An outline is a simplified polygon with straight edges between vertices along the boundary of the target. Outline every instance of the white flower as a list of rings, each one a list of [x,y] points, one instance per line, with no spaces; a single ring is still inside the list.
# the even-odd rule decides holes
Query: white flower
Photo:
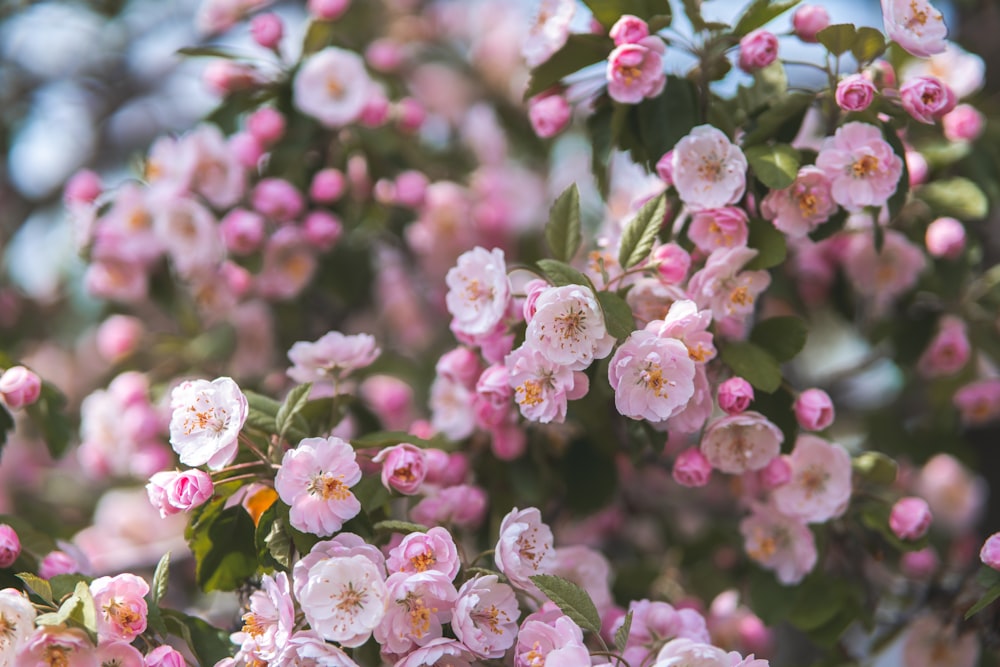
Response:
[[[365,68],[362,58],[354,52],[334,47],[329,47],[305,59],[293,82],[293,96],[296,107],[302,112],[315,118],[328,127],[339,127],[350,123],[359,117],[368,101],[374,86]]]
[[[14,658],[18,649],[23,646],[34,630],[34,622],[36,614],[35,608],[22,593],[12,588],[0,590],[0,666],[14,665]]]
[[[515,586],[529,592],[539,592],[529,577],[534,575],[551,573],[556,565],[553,546],[553,534],[548,525],[543,522],[538,508],[528,508],[520,511],[515,507],[502,520],[494,557],[497,567],[509,580]]]
[[[214,470],[222,469],[235,458],[238,447],[238,436],[248,415],[248,402],[238,386],[231,378],[223,377],[212,381],[200,380],[184,381],[171,392],[170,442],[183,464],[194,467],[204,465]]]
[[[522,53],[529,67],[535,67],[544,62],[565,44],[570,30],[570,22],[575,12],[576,4],[573,0],[541,0],[537,15],[522,46]]]
[[[667,642],[659,652],[653,667],[730,667],[734,664],[729,655],[718,647],[684,638],[678,638]]]
[[[491,252],[479,246],[459,256],[456,266],[449,270],[446,279],[449,290],[446,296],[446,304],[449,312],[454,318],[453,326],[457,331],[471,336],[484,335],[492,331],[501,320],[506,312],[510,296],[510,283],[507,275],[503,250],[495,248]]]
[[[457,441],[468,437],[475,429],[475,416],[472,405],[474,394],[462,384],[444,375],[438,375],[434,380],[430,389],[430,406],[432,414],[431,421],[435,431],[440,432],[451,440]]]
[[[788,516],[796,517],[810,523],[823,522],[842,513],[846,507],[851,495],[852,466],[850,456],[842,446],[812,435],[800,435],[790,456],[792,480],[774,490],[772,498],[777,509]]]
[[[154,218],[154,230],[160,242],[167,250],[179,274],[186,277],[214,270],[220,265],[225,256],[225,250],[220,236],[216,219],[209,210],[194,200],[183,197],[160,197]]]
[[[516,640],[519,611],[514,591],[510,586],[499,582],[496,574],[471,578],[465,582],[459,591],[453,614],[452,628],[457,638],[479,657],[491,659],[500,659]]]
[[[924,57],[943,52],[946,47],[947,28],[944,23],[942,14],[932,6],[928,0],[881,0],[885,30],[890,39],[895,42],[912,55],[919,57]]]
[[[735,203],[743,196],[746,183],[747,161],[741,149],[732,143],[723,132],[709,125],[702,125],[695,128],[677,143],[673,151],[672,166],[675,187],[682,201],[693,210],[718,208]]]
[[[741,474],[748,471],[763,469],[774,457],[780,455],[780,446],[784,438],[781,430],[763,415],[754,411],[746,411],[738,414],[729,415],[716,420],[709,425],[702,438],[700,446],[702,452],[714,468],[729,474]]]
[[[307,582],[299,589],[299,601],[309,625],[325,639],[337,642],[348,647],[357,647],[364,643],[383,618],[386,609],[387,589],[382,576],[371,560],[362,555],[338,557],[321,560],[309,569]]]
[[[403,654],[442,636],[442,625],[451,621],[453,608],[458,594],[448,576],[435,570],[416,573],[399,572],[390,576],[386,582],[388,593],[387,612],[374,632],[374,637],[386,653]]]
[[[616,339],[607,332],[602,309],[594,294],[589,288],[579,285],[568,285],[543,290],[535,302],[535,312],[527,327],[526,342],[555,364],[567,366],[574,370],[585,370],[593,360],[609,356]]]

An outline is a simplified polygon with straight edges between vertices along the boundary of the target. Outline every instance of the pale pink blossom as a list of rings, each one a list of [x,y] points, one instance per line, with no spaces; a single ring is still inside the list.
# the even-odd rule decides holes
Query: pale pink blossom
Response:
[[[539,7],[528,34],[523,43],[521,51],[528,66],[534,68],[547,60],[566,43],[569,33],[570,22],[575,12],[576,4],[573,0],[541,0]]]
[[[430,642],[425,646],[418,648],[409,654],[402,660],[396,663],[395,667],[473,667],[474,658],[469,652],[468,648],[458,641],[446,638],[439,638]]]
[[[615,405],[620,414],[633,419],[645,419],[652,422],[661,422],[679,413],[687,404],[694,392],[695,363],[689,355],[687,347],[679,339],[658,335],[655,330],[646,329],[632,332],[626,341],[618,348],[609,365],[608,374],[609,383],[615,392]],[[650,326],[659,325],[660,321],[654,321]]]
[[[183,277],[187,277],[208,272],[219,266],[224,259],[225,249],[215,217],[208,209],[192,199],[177,197],[170,197],[157,202],[157,208],[153,218],[153,229],[166,251],[178,273]]]
[[[697,305],[701,308],[710,309],[715,319],[734,318],[745,320],[753,313],[758,295],[770,286],[770,274],[764,270],[742,271],[743,267],[757,255],[757,250],[745,247],[715,250],[709,257],[704,267],[693,276],[688,285],[688,290]]]
[[[969,383],[958,389],[953,398],[953,403],[960,413],[963,423],[968,426],[981,426],[987,424],[1000,417],[1000,379],[990,378]]]
[[[654,429],[658,429],[662,426],[672,433],[683,434],[692,434],[701,431],[713,410],[712,389],[708,379],[704,364],[696,364],[694,379],[694,392],[686,407],[668,420],[665,424],[653,424]]]
[[[606,75],[609,97],[618,102],[628,104],[636,104],[647,98],[657,97],[663,90],[667,79],[663,66],[664,43],[656,36],[648,37],[637,43],[624,43],[616,47],[608,57]]]
[[[921,123],[932,124],[954,109],[957,101],[955,95],[950,88],[934,77],[917,77],[906,82],[899,91],[902,105],[909,115]]]
[[[822,431],[832,424],[835,416],[834,406],[832,400],[826,392],[817,388],[810,388],[800,393],[793,404],[793,410],[797,421],[800,427],[809,431]]]
[[[369,559],[361,555],[327,558],[319,561],[310,567],[301,587],[296,587],[296,595],[307,621],[312,629],[325,639],[336,642],[347,647],[357,647],[366,642],[385,614],[388,601],[388,591],[382,574]]]
[[[350,7],[352,0],[308,0],[307,5],[310,14],[323,21],[334,21],[341,17]]]
[[[482,372],[477,380],[473,400],[474,411],[478,426],[485,428],[496,427],[507,421],[512,412],[514,391],[510,384],[510,376],[505,364],[493,364]]]
[[[634,320],[640,325],[657,320],[661,320],[666,317],[672,304],[688,297],[685,291],[678,285],[665,284],[661,279],[642,277],[636,281],[626,295],[626,301],[632,311]]]
[[[180,148],[184,161],[183,171],[190,180],[188,185],[192,191],[201,195],[215,208],[224,209],[233,205],[244,195],[246,175],[244,169],[228,145],[225,138],[219,128],[213,124],[203,123],[180,139]]]
[[[809,523],[821,523],[840,515],[845,511],[851,495],[852,467],[850,455],[841,445],[829,442],[813,435],[801,434],[797,439],[789,460],[792,470],[792,480],[773,491],[772,496],[776,508],[788,516],[796,517]]]
[[[928,226],[925,235],[925,244],[929,254],[935,257],[955,260],[960,256],[966,245],[966,233],[963,224],[954,218],[948,217],[940,217],[931,222]]]
[[[712,322],[712,312],[699,309],[695,302],[689,299],[681,299],[673,302],[661,322],[649,322],[644,330],[655,332],[660,337],[677,339],[683,343],[687,349],[690,358],[699,365],[714,359],[717,353],[714,343],[714,336],[708,329]]]
[[[986,120],[985,116],[974,107],[966,104],[960,104],[942,117],[943,129],[946,138],[955,142],[963,141],[970,142],[979,138],[985,128]]]
[[[191,380],[183,382],[171,392],[170,442],[183,464],[190,466],[206,465],[213,470],[221,469],[233,461],[238,451],[238,436],[246,420],[249,408],[246,398],[232,378],[222,377],[210,382],[205,380]]]
[[[764,568],[774,571],[779,581],[784,584],[789,585],[798,583],[814,568],[818,557],[814,536],[804,520],[785,515],[768,506],[755,506],[752,514],[743,519],[740,524],[740,531],[744,539],[744,547],[748,555]]]
[[[93,580],[90,585],[97,614],[97,631],[101,642],[118,640],[130,642],[146,630],[147,614],[147,605],[144,598],[149,592],[149,585],[141,578],[129,572],[112,577],[104,576]]]
[[[896,155],[877,127],[863,122],[851,122],[839,127],[834,135],[824,140],[816,160],[816,166],[822,170],[831,183],[831,192],[834,201],[849,211],[858,211],[868,206],[883,206],[896,190],[903,166],[902,158]]]
[[[551,362],[575,370],[583,370],[595,359],[601,359],[609,355],[616,340],[607,332],[602,308],[590,288],[578,285],[561,286],[543,290],[534,303],[535,313],[529,322],[526,334],[526,342]]]
[[[719,648],[707,643],[697,642],[684,638],[677,638],[666,643],[657,654],[653,667],[733,667],[743,658],[737,654],[730,654]]]
[[[141,264],[135,262],[112,259],[105,259],[90,263],[87,267],[84,277],[84,284],[88,293],[96,297],[128,303],[135,303],[144,299],[148,291],[148,278],[145,270]]]
[[[456,266],[449,270],[445,280],[448,287],[446,298],[448,310],[454,319],[454,326],[460,331],[469,335],[483,335],[495,328],[507,311],[511,291],[503,251],[497,247],[490,251],[478,246],[459,256]]]
[[[476,528],[483,522],[489,498],[481,487],[464,484],[443,488],[436,493],[426,497],[410,509],[410,519],[425,525],[452,525],[462,528]]]
[[[287,643],[294,629],[295,623],[295,610],[288,578],[286,572],[279,572],[274,575],[263,575],[261,582],[261,588],[250,595],[248,612],[242,616],[243,625],[240,631],[232,635],[232,640],[241,646],[237,657],[249,662],[258,661],[268,662],[274,659]]]
[[[497,567],[515,587],[535,594],[539,592],[537,586],[528,578],[533,575],[550,573],[555,565],[552,530],[541,519],[541,514],[537,508],[528,508],[520,511],[515,506],[502,520],[494,556]]]
[[[126,642],[118,641],[99,643],[96,649],[96,656],[99,664],[103,667],[107,666],[114,667],[147,667],[144,657],[136,648]]]
[[[311,630],[301,630],[293,634],[285,644],[275,659],[268,663],[271,667],[360,667],[342,649],[325,641],[319,634]]]
[[[96,343],[98,352],[104,360],[113,363],[117,362],[128,356],[137,349],[146,330],[144,323],[141,319],[129,315],[115,314],[105,319],[100,325],[96,333]]]
[[[927,266],[925,253],[902,233],[893,229],[885,230],[883,246],[880,253],[876,250],[870,234],[862,233],[852,234],[842,247],[841,260],[847,277],[853,288],[861,295],[872,299],[877,308],[883,308],[915,285],[919,276]]]
[[[27,642],[35,627],[36,610],[25,594],[13,588],[6,588],[0,591],[0,624],[5,630],[0,635],[0,665],[12,667],[17,664],[15,660],[15,655],[23,645]]]
[[[162,471],[153,475],[146,486],[150,501],[158,510],[162,517],[181,512],[186,512],[206,502],[214,494],[214,487],[211,478],[201,470],[195,469],[190,469],[182,472],[172,471]]]
[[[423,482],[427,472],[427,457],[423,450],[409,443],[402,443],[381,450],[373,459],[373,463],[382,463],[381,470],[381,478],[383,486],[390,491],[395,490],[404,495],[412,495],[418,492]]]
[[[589,388],[589,380],[583,372],[572,370],[570,366],[561,365],[527,342],[506,356],[505,362],[510,385],[514,390],[514,398],[525,418],[543,423],[561,423],[565,420],[568,400],[574,400],[583,397]]]
[[[792,20],[794,32],[803,42],[812,43],[817,42],[817,34],[830,25],[830,18],[826,9],[819,5],[801,5],[793,15]]]
[[[688,230],[688,236],[698,249],[707,254],[719,248],[730,248],[747,245],[749,231],[747,214],[743,209],[731,206],[721,208],[700,210],[693,213]]]
[[[803,166],[799,171],[793,184],[786,189],[769,191],[761,203],[761,212],[764,218],[772,221],[776,228],[792,238],[802,238],[827,220],[836,211],[837,206],[832,197],[830,182],[823,171],[813,166]]]
[[[327,438],[307,438],[285,453],[275,479],[275,489],[282,501],[291,507],[289,518],[291,525],[296,529],[322,536],[328,536],[340,530],[344,522],[356,516],[361,511],[361,504],[349,489],[360,481],[362,475],[353,447],[339,437],[331,436]]]
[[[443,354],[435,365],[435,371],[437,375],[442,376],[450,380],[461,384],[468,389],[473,388],[482,370],[480,358],[471,348],[459,346]]]
[[[391,575],[398,572],[415,573],[430,571],[437,571],[447,576],[452,581],[457,575],[461,565],[454,539],[446,529],[436,525],[425,532],[413,532],[406,535],[399,544],[390,551],[385,565]]]
[[[981,56],[968,52],[954,42],[945,42],[945,50],[925,59],[919,58],[906,61],[901,70],[901,80],[906,81],[914,77],[929,76],[937,78],[949,87],[958,99],[962,99],[981,89],[985,81],[985,62]]]
[[[738,376],[727,379],[719,385],[717,397],[719,407],[729,415],[737,414],[745,411],[754,399],[754,391],[751,385],[744,379]]]
[[[739,45],[739,53],[738,64],[743,71],[751,73],[768,66],[777,59],[779,46],[777,37],[772,33],[763,29],[756,29],[741,38]]]
[[[186,663],[185,659],[181,653],[171,646],[167,645],[162,645],[155,648],[145,655],[145,667],[186,667]]]
[[[293,81],[293,99],[296,107],[305,114],[314,117],[327,127],[341,127],[358,119],[365,107],[374,85],[366,71],[363,59],[357,53],[335,47],[328,47],[304,59]]]
[[[452,628],[457,638],[479,658],[494,659],[502,658],[507,650],[514,644],[518,630],[517,621],[520,614],[514,590],[506,584],[499,583],[497,575],[475,576],[465,582],[459,590],[452,619]]]
[[[711,464],[698,447],[691,447],[680,453],[674,463],[671,473],[674,480],[679,484],[686,487],[700,487],[707,484],[713,468]]]
[[[982,563],[996,570],[1000,570],[1000,532],[991,535],[987,538],[981,548],[979,556]]]
[[[784,439],[781,430],[760,413],[752,410],[720,418],[710,423],[701,439],[700,448],[712,467],[729,474],[741,474],[748,471],[763,469],[780,452],[780,446]]]
[[[35,403],[40,397],[42,385],[41,379],[37,374],[23,366],[17,365],[6,369],[0,376],[0,396],[7,407],[13,410],[19,409]]]
[[[948,32],[941,13],[927,0],[882,0],[882,10],[885,30],[889,38],[912,55],[919,57],[927,57],[944,51],[947,45],[946,38]]]
[[[917,370],[925,377],[939,377],[952,375],[960,371],[967,363],[971,354],[971,347],[966,331],[965,321],[953,315],[945,315],[940,320],[937,332],[922,354],[917,363]]]
[[[39,626],[19,645],[12,665],[48,667],[62,664],[68,667],[102,667],[97,657],[94,645],[84,630],[58,625],[56,626]]]
[[[398,572],[389,576],[386,582],[387,592],[386,613],[374,631],[374,638],[386,653],[401,655],[442,636],[442,625],[451,621],[453,608],[458,594],[448,576],[434,569],[418,573]]]
[[[788,455],[779,455],[774,458],[763,468],[758,472],[758,478],[762,485],[767,490],[772,490],[789,482],[792,478],[792,467]]]
[[[642,665],[655,655],[667,641],[677,638],[683,638],[698,642],[709,642],[710,638],[704,618],[694,609],[677,609],[668,603],[644,599],[631,602],[628,607],[633,614],[632,624],[623,657],[632,665]],[[623,618],[615,624],[614,631],[621,627]]]
[[[341,532],[331,539],[317,542],[309,552],[294,564],[292,573],[294,594],[298,599],[309,580],[310,570],[321,561],[333,558],[343,558],[357,556],[365,558],[371,562],[377,572],[385,573],[385,557],[378,548],[368,543],[358,535],[348,532]]]
[[[955,458],[948,454],[941,453],[934,456],[925,463],[918,475],[912,491],[927,501],[935,520],[935,526],[954,534],[959,534],[970,529],[979,519],[983,512],[988,492],[987,486],[984,479],[973,474]]]
[[[582,629],[566,616],[560,616],[552,624],[537,620],[527,620],[522,624],[518,633],[514,656],[514,667],[535,667],[539,665],[546,665],[550,667],[568,667],[590,664],[589,651],[583,643]]]
[[[973,667],[979,663],[980,649],[980,640],[975,631],[959,632],[957,623],[951,621],[947,623],[930,612],[926,612],[912,621],[903,636],[902,661],[907,667]]]
[[[603,615],[615,605],[611,590],[612,573],[609,561],[599,550],[583,545],[574,545],[554,549],[555,561],[552,574],[577,584],[586,591],[595,605],[599,614]]]
[[[695,128],[674,147],[671,168],[675,186],[682,201],[693,210],[718,208],[736,203],[744,194],[746,183],[747,161],[741,149],[730,141],[723,132],[709,125],[702,125]]]
[[[899,499],[893,506],[889,518],[889,527],[898,538],[906,540],[917,540],[927,533],[932,521],[932,514],[926,501],[918,497],[910,496]]]
[[[462,383],[443,375],[437,375],[430,386],[430,397],[431,419],[434,429],[454,441],[462,440],[472,434],[476,425],[475,415],[472,407],[473,393]]]
[[[338,383],[355,371],[371,365],[382,353],[374,337],[368,334],[346,335],[336,331],[330,331],[315,342],[300,341],[293,344],[287,353],[294,366],[287,371],[288,376],[299,383],[319,382],[330,383]]]
[[[862,74],[856,73],[848,76],[839,81],[836,88],[835,97],[837,103],[840,108],[849,112],[863,111],[869,107],[873,101],[877,90],[873,82]]]

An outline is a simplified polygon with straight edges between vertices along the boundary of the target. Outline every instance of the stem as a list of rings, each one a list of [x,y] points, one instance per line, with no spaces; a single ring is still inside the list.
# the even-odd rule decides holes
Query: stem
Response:
[[[251,480],[262,482],[262,481],[259,475],[253,474],[249,474],[239,475],[218,480],[214,483],[219,484],[224,484],[234,482],[236,481]]]
[[[814,68],[823,72],[824,73],[829,74],[829,70],[828,68],[813,62],[789,59],[787,60],[782,60],[782,63],[787,66],[790,65],[808,67]]]
[[[618,665],[625,665],[625,667],[631,667],[630,663],[619,654],[606,650],[590,651],[590,655],[599,655],[614,658]],[[601,642],[603,646],[604,644],[603,638]]]
[[[270,466],[271,462],[267,455],[256,446],[250,438],[241,433],[239,436],[239,440],[264,463]]]
[[[484,557],[494,554],[495,550],[494,549],[490,549],[482,552],[477,555],[473,560],[469,562],[469,566],[473,565]]]

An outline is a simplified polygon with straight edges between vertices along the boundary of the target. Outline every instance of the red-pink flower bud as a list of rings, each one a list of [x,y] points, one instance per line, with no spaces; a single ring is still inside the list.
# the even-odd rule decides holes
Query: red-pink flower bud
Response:
[[[988,566],[996,570],[1000,570],[1000,532],[993,534],[986,540],[981,549],[980,554],[981,561]]]
[[[648,23],[635,15],[622,15],[610,30],[609,35],[613,40],[616,46],[638,43],[650,35]]]
[[[978,138],[982,132],[985,124],[985,116],[971,105],[961,104],[943,116],[942,120],[945,137],[952,141],[972,141]]]
[[[819,431],[825,429],[833,422],[835,414],[832,401],[828,394],[820,389],[812,388],[801,393],[794,403],[794,411],[799,425],[804,429],[810,431]]]
[[[64,191],[64,201],[68,204],[87,204],[91,203],[100,195],[103,190],[100,178],[96,173],[90,170],[85,169],[77,172],[69,179]]]
[[[701,487],[708,483],[713,467],[698,447],[691,447],[680,453],[674,463],[672,474],[675,481],[682,486],[691,487]]]
[[[927,124],[932,124],[954,109],[957,101],[955,96],[950,87],[933,77],[917,77],[901,86],[900,95],[903,108],[917,121]]]
[[[350,6],[350,0],[309,0],[307,4],[309,13],[315,17],[322,20],[335,20],[345,13]]]
[[[960,256],[965,246],[966,238],[965,228],[959,220],[949,217],[935,219],[928,227],[925,234],[925,241],[928,252],[935,257],[950,259],[955,259]]]
[[[839,82],[835,94],[835,98],[839,107],[846,111],[862,111],[870,106],[877,91],[874,84],[862,74],[853,74],[846,77]]]
[[[802,5],[797,9],[792,18],[793,28],[797,36],[803,41],[809,43],[817,42],[817,34],[830,25],[830,16],[824,7],[816,5]]]
[[[18,535],[14,529],[8,525],[4,524],[0,524],[0,568],[8,568],[12,566],[19,556],[21,551],[21,546]]]
[[[744,379],[740,377],[733,377],[720,384],[718,391],[718,403],[720,408],[728,414],[732,415],[744,412],[749,406],[754,399],[754,392],[752,386]]]
[[[772,490],[784,485],[790,481],[792,477],[792,468],[790,460],[787,455],[780,455],[773,458],[759,473],[759,480],[766,490]]]
[[[333,203],[340,199],[344,193],[346,188],[346,179],[341,171],[333,168],[327,168],[317,172],[314,176],[310,186],[309,195],[312,200],[319,203]]]
[[[263,107],[252,113],[247,120],[247,129],[262,145],[269,146],[278,141],[285,134],[286,122],[284,115],[275,109],[268,107]]]
[[[739,47],[739,67],[745,71],[750,73],[768,66],[777,58],[779,45],[777,37],[772,33],[762,29],[753,31],[742,38]]]
[[[691,255],[678,244],[671,242],[658,247],[653,251],[652,260],[657,269],[661,282],[670,285],[678,284],[684,281],[688,274],[691,264]]]
[[[338,217],[325,211],[313,211],[306,215],[303,225],[303,229],[306,240],[321,251],[326,251],[332,248],[343,234],[343,225]]]
[[[254,17],[251,21],[250,28],[251,34],[256,43],[265,48],[272,49],[276,48],[282,39],[284,26],[279,16],[272,13],[262,13]]]
[[[15,366],[6,370],[0,378],[0,396],[10,409],[17,409],[32,404],[38,400],[41,390],[41,379],[33,372],[22,366]]]
[[[893,533],[902,540],[916,540],[925,535],[931,524],[932,516],[930,509],[926,501],[918,497],[904,497],[897,501],[892,508],[889,519],[889,526]]]

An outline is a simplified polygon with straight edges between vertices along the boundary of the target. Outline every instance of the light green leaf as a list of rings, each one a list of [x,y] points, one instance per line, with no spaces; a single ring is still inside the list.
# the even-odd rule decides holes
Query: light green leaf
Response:
[[[791,360],[799,353],[806,343],[808,328],[804,320],[793,316],[782,316],[767,319],[757,322],[750,336],[750,340],[772,354],[777,361],[784,362]]]
[[[614,644],[619,653],[624,653],[630,632],[633,618],[633,611],[629,610],[624,618],[623,624],[616,632],[614,636]]]
[[[818,41],[822,44],[835,56],[839,56],[851,50],[854,45],[857,38],[857,34],[856,27],[852,24],[835,24],[821,30],[816,36]]]
[[[408,534],[414,532],[427,532],[429,528],[421,524],[411,522],[395,520],[385,520],[377,522],[374,526],[375,531],[390,532],[396,532],[404,534]]]
[[[762,219],[751,219],[749,226],[748,246],[758,250],[758,255],[748,262],[745,268],[749,270],[767,269],[782,263],[787,255],[787,244],[785,236],[780,232],[769,222]]]
[[[734,33],[741,37],[766,24],[783,13],[797,5],[802,0],[786,0],[782,1],[766,0],[754,0],[742,14],[734,29]]]
[[[584,275],[572,267],[565,263],[557,260],[547,259],[537,261],[537,265],[555,286],[576,285],[580,285],[592,287],[590,280]]]
[[[597,292],[597,297],[602,307],[607,331],[619,341],[628,337],[635,329],[634,317],[631,309],[623,298],[615,293],[607,291]]]
[[[246,424],[270,434],[276,432],[276,417],[281,404],[273,399],[249,390],[243,390],[248,402],[248,415]]]
[[[647,259],[663,224],[666,213],[666,194],[661,194],[644,205],[624,229],[620,243],[619,256],[619,263],[623,269],[628,269]]]
[[[867,481],[882,485],[890,485],[895,482],[898,472],[898,465],[892,458],[880,452],[870,451],[861,454],[852,460],[852,467],[854,471]]]
[[[50,604],[54,604],[55,601],[51,587],[48,581],[30,573],[25,572],[15,575],[23,582],[37,595],[43,600]]]
[[[575,182],[559,196],[550,209],[549,220],[545,230],[545,238],[554,258],[561,261],[568,262],[572,260],[579,248],[582,240],[581,229],[579,191]]]
[[[166,552],[160,559],[155,569],[153,577],[153,585],[150,592],[154,604],[158,604],[165,597],[168,588],[170,557],[170,552]]]
[[[757,389],[769,393],[773,393],[781,386],[782,376],[778,362],[769,352],[752,342],[737,341],[727,344],[720,349],[720,356],[736,375],[741,376]]]
[[[798,151],[786,144],[776,144],[774,145],[759,145],[748,148],[745,152],[746,157],[751,167],[760,181],[769,188],[777,190],[786,188],[793,184],[799,169],[801,157]]]
[[[279,439],[283,439],[298,416],[298,423],[296,423],[298,430],[304,433],[308,428],[306,423],[299,415],[308,401],[311,388],[311,382],[294,387],[288,394],[278,409],[275,418],[275,424],[278,431]]]
[[[554,575],[541,574],[530,577],[531,581],[538,587],[540,591],[556,604],[562,612],[583,629],[596,633],[600,633],[601,621],[595,605],[587,592],[575,583]]]
[[[880,30],[870,27],[864,26],[857,29],[855,40],[851,47],[851,51],[857,61],[862,64],[870,62],[882,54],[886,49],[887,45],[883,34]]]
[[[997,584],[987,590],[983,595],[965,614],[964,618],[967,620],[990,605],[1000,597],[1000,584]]]
[[[972,181],[963,177],[956,177],[948,179],[939,180],[924,186],[918,190],[917,195],[931,206],[938,215],[954,217],[963,220],[979,220],[985,218],[989,211],[989,200],[980,188]]]

